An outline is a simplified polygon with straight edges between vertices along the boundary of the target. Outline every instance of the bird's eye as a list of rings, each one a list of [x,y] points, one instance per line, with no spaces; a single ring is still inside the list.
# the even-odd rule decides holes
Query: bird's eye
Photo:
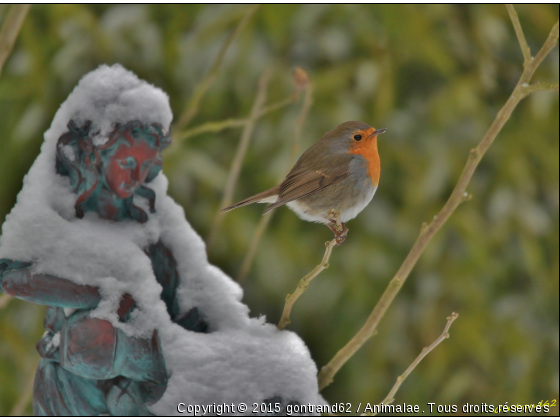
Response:
[[[358,134],[354,135],[354,140],[359,141],[362,139],[362,135]]]

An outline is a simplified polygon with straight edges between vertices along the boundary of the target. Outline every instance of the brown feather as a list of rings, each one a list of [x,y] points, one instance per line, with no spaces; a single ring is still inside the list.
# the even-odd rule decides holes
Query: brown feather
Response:
[[[278,194],[279,186],[277,186],[272,188],[252,196],[245,199],[235,204],[229,206],[221,210],[222,213],[224,213],[239,207],[254,203]]]
[[[329,155],[328,165],[315,161],[309,166],[304,166],[301,158],[280,185],[279,188],[277,201],[266,208],[264,214],[278,207],[290,202],[319,191],[348,177],[349,173],[349,164],[354,156],[347,154]]]

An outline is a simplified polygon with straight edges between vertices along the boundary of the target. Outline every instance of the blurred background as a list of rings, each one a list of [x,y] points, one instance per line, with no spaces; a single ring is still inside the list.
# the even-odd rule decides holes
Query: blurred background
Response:
[[[174,129],[175,144],[164,153],[164,172],[170,181],[169,194],[184,207],[187,218],[204,239],[214,232],[208,251],[210,261],[241,283],[252,316],[265,315],[272,324],[279,320],[286,294],[292,292],[298,280],[319,263],[331,233],[325,226],[303,222],[285,207],[275,211],[256,248],[250,271],[241,270],[265,205],[254,205],[230,212],[216,224],[216,218],[242,132],[256,97],[260,76],[269,71],[266,105],[279,105],[256,120],[233,193],[234,202],[275,185],[304,150],[337,124],[356,119],[389,131],[378,140],[382,166],[380,186],[373,201],[349,226],[347,243],[334,249],[329,268],[317,277],[295,306],[289,328],[302,336],[319,368],[326,364],[362,325],[415,241],[421,226],[441,209],[457,181],[471,148],[478,143],[515,86],[522,70],[522,54],[504,5],[264,5],[258,8],[231,42],[195,112]],[[473,199],[461,205],[432,241],[379,326],[378,332],[339,372],[323,395],[331,403],[379,403],[419,352],[439,336],[451,311],[460,313],[447,339],[414,370],[397,395],[395,403],[425,404],[529,404],[558,398],[559,289],[559,110],[557,93],[537,92],[521,102],[479,166],[468,189]],[[83,75],[103,63],[120,63],[168,93],[177,122],[231,35],[251,7],[243,5],[36,5],[31,8],[0,78],[0,224],[9,213],[57,109]],[[44,308],[16,300],[4,301],[0,313],[0,415],[32,413],[29,392],[37,359],[35,344],[41,338]],[[558,19],[558,5],[518,5],[517,12],[534,55]],[[558,82],[558,46],[534,75],[533,81]],[[294,102],[293,68],[304,68],[310,81]],[[0,24],[10,8],[0,4]],[[226,122],[210,131],[205,123]]]

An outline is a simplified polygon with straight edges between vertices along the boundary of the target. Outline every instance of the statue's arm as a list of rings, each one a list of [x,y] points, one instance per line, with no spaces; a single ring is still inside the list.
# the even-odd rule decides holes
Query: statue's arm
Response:
[[[65,320],[62,326],[59,349],[59,361],[65,369],[77,375],[91,379],[109,379],[121,376],[137,381],[148,381],[156,383],[166,383],[167,373],[158,333],[155,329],[151,336],[146,338],[129,336],[120,329],[113,326],[109,321],[90,317],[88,311],[77,311]]]
[[[128,337],[123,331],[113,326],[109,321],[90,317],[89,309],[96,308],[101,299],[98,287],[78,285],[68,280],[45,274],[34,274],[31,270],[32,264],[8,259],[0,259],[0,291],[21,299],[50,307],[45,321],[46,333],[36,347],[43,358],[56,361],[66,370],[79,376],[96,380],[106,380],[121,376],[143,384],[134,386],[139,387],[139,401],[129,401],[133,405],[142,405],[144,400],[158,400],[165,390],[167,382],[167,373],[158,333],[155,329],[150,338]],[[121,298],[117,314],[121,322],[126,322],[136,305],[131,295],[126,292]],[[66,317],[61,310],[53,307],[81,309]],[[121,403],[118,395],[113,404]],[[59,336],[55,345],[54,336]]]
[[[180,284],[180,277],[178,272],[176,259],[173,255],[171,248],[161,241],[150,245],[145,251],[151,261],[155,276],[158,282],[163,288],[161,296],[166,305],[167,309],[172,321],[180,325],[187,330],[198,332],[207,332],[208,325],[204,318],[203,314],[195,307],[190,308],[186,313],[181,313],[180,306],[178,301],[177,290]]]
[[[91,309],[96,307],[101,299],[98,288],[90,286],[79,285],[68,280],[51,275],[45,274],[34,274],[31,270],[31,263],[20,262],[8,259],[0,259],[0,291],[26,301],[49,306],[82,309]]]

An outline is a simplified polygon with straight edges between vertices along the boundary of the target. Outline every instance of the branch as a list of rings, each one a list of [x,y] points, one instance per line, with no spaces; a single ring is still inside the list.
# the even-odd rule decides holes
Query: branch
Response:
[[[175,141],[180,142],[188,138],[196,136],[203,133],[207,133],[211,132],[214,133],[222,131],[225,129],[244,126],[248,121],[248,119],[241,119],[232,118],[224,120],[204,123],[191,129],[183,131],[182,133],[175,135]],[[297,98],[295,95],[291,95],[291,96],[268,106],[264,107],[258,115],[257,118],[261,118],[267,114],[296,102]]]
[[[263,108],[266,98],[266,89],[269,79],[269,72],[265,71],[259,82],[259,88],[249,117],[245,126],[233,161],[229,172],[226,185],[219,208],[219,210],[231,204],[236,185],[251,137],[253,133],[256,121]],[[224,214],[219,211],[216,216],[206,245],[210,248],[213,242],[223,219]]]
[[[326,249],[321,263],[299,281],[294,293],[286,296],[286,300],[281,319],[277,326],[281,330],[285,328],[290,322],[290,314],[293,306],[296,301],[306,290],[313,279],[325,269],[328,268],[330,256],[332,252],[333,247],[337,245],[336,238],[330,241],[325,243]]]
[[[198,111],[200,101],[208,89],[215,78],[220,68],[226,54],[230,46],[243,30],[260,5],[257,4],[250,7],[245,14],[235,29],[224,42],[212,66],[201,83],[197,85],[193,94],[187,105],[185,110],[175,125],[175,130],[179,130],[188,125],[188,124]]]
[[[297,93],[295,93],[286,98],[275,103],[267,106],[259,113],[258,118],[259,118],[269,113],[277,110],[297,102],[298,98],[298,97]]]
[[[506,7],[509,14],[523,55],[524,59],[524,65],[528,65],[533,59],[531,53],[530,48],[527,43],[524,34],[516,11],[512,4],[506,4]]]
[[[175,141],[180,142],[188,138],[196,136],[203,133],[214,133],[219,132],[225,129],[244,126],[247,122],[247,119],[239,119],[231,118],[221,121],[217,121],[207,122],[188,130],[182,132],[182,133],[175,135]]]
[[[300,113],[296,120],[294,137],[289,157],[287,161],[281,177],[278,182],[279,184],[284,178],[284,173],[288,172],[300,148],[300,141],[303,125],[313,101],[312,100],[313,89],[306,72],[300,68],[296,68],[293,74],[294,84],[296,88],[296,92],[292,97],[297,98],[299,92],[304,89],[304,98]],[[254,233],[248,250],[243,261],[241,268],[237,277],[237,282],[242,282],[249,273],[261,239],[269,224],[274,212],[273,210],[262,217]]]
[[[540,82],[535,84],[529,85],[530,84],[525,84],[520,88],[520,92],[523,97],[527,96],[533,92],[542,91],[549,91],[559,93],[559,84],[553,84],[546,82]]]
[[[243,262],[236,279],[238,283],[240,283],[245,280],[251,269],[252,263],[256,254],[257,249],[261,239],[268,226],[273,215],[275,210],[273,210],[266,214],[261,217],[253,235],[250,243],[249,248],[244,258]]]
[[[402,384],[406,379],[409,375],[424,358],[436,347],[445,339],[449,338],[449,330],[453,322],[457,319],[459,315],[455,312],[451,314],[451,316],[447,317],[447,323],[441,335],[428,347],[423,349],[419,355],[400,377],[398,377],[396,382],[392,388],[389,393],[381,403],[385,405],[390,404],[394,401],[394,397],[397,392]]]
[[[303,126],[313,101],[313,86],[310,82],[307,74],[302,68],[296,68],[293,73],[294,85],[301,90],[305,91],[303,104],[302,105],[301,111],[296,121],[294,139],[290,155],[290,160],[287,164],[286,171],[289,170],[289,165],[291,165],[291,160],[295,159],[300,147],[300,142]]]
[[[423,225],[419,236],[409,253],[394,277],[390,282],[381,298],[360,330],[333,358],[329,363],[322,368],[318,376],[319,384],[319,389],[323,389],[333,381],[334,376],[349,358],[370,338],[392,302],[417,262],[427,245],[459,205],[470,198],[466,190],[474,172],[483,156],[489,148],[519,102],[524,98],[523,91],[537,68],[558,41],[558,21],[536,57],[526,66],[514,90],[477,147],[471,150],[467,162],[451,195],[439,214],[435,216],[431,223]]]
[[[16,4],[11,7],[5,19],[0,32],[0,75],[2,74],[2,70],[5,63],[10,54],[21,27],[30,8],[30,4]]]
[[[532,61],[527,67],[524,71],[518,83],[522,85],[525,83],[529,83],[535,71],[550,52],[556,45],[558,41],[559,35],[559,22],[557,21],[549,34],[547,39],[537,54]]]

